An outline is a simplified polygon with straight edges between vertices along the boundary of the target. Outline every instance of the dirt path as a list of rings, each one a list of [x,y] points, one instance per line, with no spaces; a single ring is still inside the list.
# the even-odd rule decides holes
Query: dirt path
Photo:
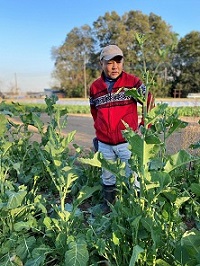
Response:
[[[200,118],[198,117],[182,117],[181,119],[186,122],[188,122],[188,126],[186,128],[175,133],[168,139],[167,143],[167,147],[170,152],[174,153],[181,149],[187,149],[190,144],[200,140],[200,126],[198,122]],[[92,117],[88,115],[84,116],[84,115],[79,116],[75,115],[71,115],[69,116],[68,117],[68,123],[65,131],[63,132],[66,133],[73,131],[71,130],[75,130],[77,131],[74,142],[75,143],[85,148],[86,149],[91,149],[92,145],[92,140],[95,136],[95,132],[93,126],[93,122]]]
[[[70,132],[74,130],[76,130],[75,138],[73,142],[81,146],[85,149],[87,150],[92,148],[93,146],[92,141],[95,136],[95,131],[93,125],[93,120],[91,116],[89,115],[80,115],[82,116],[74,115],[69,115],[67,119],[68,122],[65,130],[64,131],[65,134]]]
[[[93,120],[91,115],[68,115],[67,120],[67,127],[63,130],[63,134],[67,134],[75,130],[76,132],[74,140],[72,144],[74,143],[82,147],[87,151],[91,150],[93,146],[92,141],[95,136],[95,132],[93,126]],[[200,140],[200,126],[198,122],[200,118],[198,117],[182,117],[181,119],[189,123],[186,128],[175,133],[167,140],[167,149],[171,152],[169,153],[174,153],[181,149],[187,149],[190,144]],[[46,123],[48,123],[48,117],[46,114],[42,114],[42,120]],[[31,130],[35,131],[33,138],[34,140],[38,140],[39,136],[32,126]]]
[[[190,145],[195,143],[198,141],[200,141],[200,125],[198,122],[200,119],[199,117],[194,118],[186,117],[181,117],[183,118],[179,118],[183,121],[188,122],[188,123],[187,127],[173,134],[169,138],[167,141],[167,150],[171,152],[169,153],[175,153],[182,149],[190,151],[193,154],[199,154],[199,151],[197,150],[192,151],[189,147]]]

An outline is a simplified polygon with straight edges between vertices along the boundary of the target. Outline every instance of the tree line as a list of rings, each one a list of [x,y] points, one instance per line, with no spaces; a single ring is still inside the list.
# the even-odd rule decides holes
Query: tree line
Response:
[[[79,28],[75,27],[67,34],[65,40],[61,46],[52,48],[52,57],[55,62],[55,66],[52,75],[58,81],[53,89],[63,90],[67,97],[87,97],[89,87],[92,81],[100,75],[99,55],[102,48],[109,44],[116,44],[123,50],[125,60],[124,69],[129,72],[133,73],[143,79],[144,66],[153,76],[154,81],[151,85],[151,90],[156,97],[172,97],[175,90],[181,90],[181,97],[186,97],[189,92],[200,92],[200,32],[194,30],[180,39],[178,34],[172,31],[172,27],[165,22],[161,17],[153,13],[148,15],[144,14],[140,11],[129,11],[120,16],[114,11],[112,12],[106,12],[104,16],[100,16],[97,20],[93,22],[93,26],[84,25]],[[143,41],[141,46],[141,39]]]

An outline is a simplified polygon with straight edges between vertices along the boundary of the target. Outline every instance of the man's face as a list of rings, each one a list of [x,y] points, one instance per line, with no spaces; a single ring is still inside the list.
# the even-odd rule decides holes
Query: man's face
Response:
[[[123,68],[123,58],[120,56],[118,56],[108,61],[104,60],[101,61],[102,70],[103,70],[106,76],[107,77],[112,79],[116,79],[122,72]]]

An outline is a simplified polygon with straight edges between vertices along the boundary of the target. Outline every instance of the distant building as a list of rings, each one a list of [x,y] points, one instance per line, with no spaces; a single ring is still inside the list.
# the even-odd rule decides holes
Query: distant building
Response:
[[[66,97],[66,93],[62,90],[54,90],[50,88],[45,88],[44,91],[45,96],[50,97],[53,95],[57,95],[58,98],[65,98]]]
[[[28,92],[26,93],[27,97],[32,98],[43,98],[44,96],[44,92]]]

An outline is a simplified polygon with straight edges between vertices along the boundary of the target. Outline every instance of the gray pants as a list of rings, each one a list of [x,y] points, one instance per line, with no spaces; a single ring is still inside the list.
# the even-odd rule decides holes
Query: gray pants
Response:
[[[132,173],[129,165],[128,162],[131,156],[131,152],[128,148],[129,143],[125,143],[116,145],[109,145],[98,141],[98,151],[101,152],[106,160],[115,161],[119,158],[121,161],[126,163],[126,175],[128,178],[131,174]],[[101,174],[103,184],[106,185],[112,185],[116,184],[116,176],[115,176],[110,172],[107,170],[103,168],[102,169],[102,176]]]

